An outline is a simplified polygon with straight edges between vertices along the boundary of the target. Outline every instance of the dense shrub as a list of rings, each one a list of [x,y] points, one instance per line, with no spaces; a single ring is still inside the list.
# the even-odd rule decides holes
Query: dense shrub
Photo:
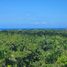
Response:
[[[10,30],[12,31],[7,30],[5,31],[0,31],[0,67],[67,67],[67,31],[65,30]]]

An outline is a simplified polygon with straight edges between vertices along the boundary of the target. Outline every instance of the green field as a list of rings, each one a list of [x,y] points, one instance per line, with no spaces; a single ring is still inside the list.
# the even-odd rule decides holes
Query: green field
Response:
[[[2,30],[4,31],[0,31],[0,67],[67,67],[67,30]]]

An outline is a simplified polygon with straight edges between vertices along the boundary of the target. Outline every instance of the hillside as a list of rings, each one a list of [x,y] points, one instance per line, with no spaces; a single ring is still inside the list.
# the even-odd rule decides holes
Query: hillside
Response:
[[[5,31],[0,31],[0,67],[67,67],[67,30],[3,30]]]

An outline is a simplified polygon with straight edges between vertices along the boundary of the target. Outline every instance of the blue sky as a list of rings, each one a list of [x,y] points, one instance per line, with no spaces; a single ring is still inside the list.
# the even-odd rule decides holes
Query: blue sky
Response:
[[[67,28],[67,0],[0,0],[0,28]]]

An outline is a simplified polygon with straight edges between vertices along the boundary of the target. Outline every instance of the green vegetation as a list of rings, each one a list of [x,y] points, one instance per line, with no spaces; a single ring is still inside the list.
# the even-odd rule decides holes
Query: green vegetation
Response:
[[[6,30],[8,31],[0,31],[0,67],[67,67],[67,31],[65,30],[16,30],[18,31],[14,30],[15,31],[11,30],[12,31]]]

